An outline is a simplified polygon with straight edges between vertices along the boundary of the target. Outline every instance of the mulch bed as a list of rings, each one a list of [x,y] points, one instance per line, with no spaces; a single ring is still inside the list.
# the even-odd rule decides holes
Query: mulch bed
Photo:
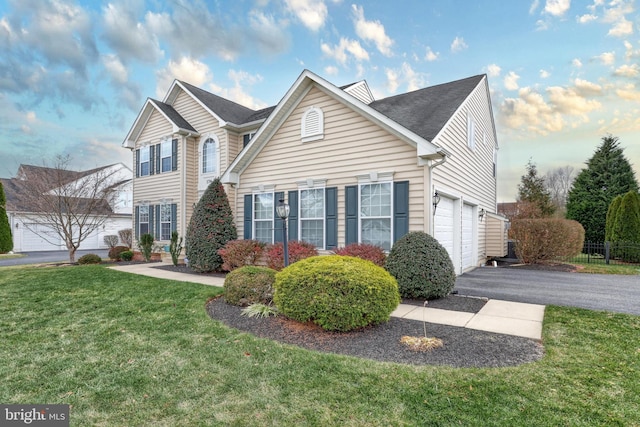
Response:
[[[205,273],[196,271],[189,267],[184,264],[178,264],[176,267],[172,264],[162,264],[153,267],[153,268],[180,273],[190,274],[202,276],[211,276],[220,277],[224,278],[227,274],[223,272],[207,272]]]
[[[302,324],[282,316],[262,318],[252,318],[240,315],[242,308],[224,303],[224,298],[220,297],[210,301],[205,307],[210,317],[231,327],[260,337],[316,351],[353,356],[380,361],[416,365],[445,365],[455,367],[499,367],[514,366],[539,360],[545,354],[542,344],[536,340],[457,327],[426,323],[427,336],[440,338],[444,343],[443,347],[424,352],[412,351],[399,342],[402,336],[424,336],[424,326],[423,322],[392,317],[388,322],[346,333],[328,332],[311,323]],[[459,310],[463,306],[478,305],[474,298],[450,296],[439,307]],[[430,307],[435,307],[435,302],[430,302]]]

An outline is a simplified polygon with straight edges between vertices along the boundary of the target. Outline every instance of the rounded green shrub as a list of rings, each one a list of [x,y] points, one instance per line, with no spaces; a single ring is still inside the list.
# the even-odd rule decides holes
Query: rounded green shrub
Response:
[[[423,232],[410,232],[394,243],[386,262],[386,268],[392,276],[396,277],[401,296],[407,298],[416,298],[432,299],[444,297],[453,290],[456,278],[454,266],[445,248],[433,237]]]
[[[247,306],[256,303],[268,304],[272,302],[273,294],[273,288],[275,280],[276,271],[267,267],[249,266],[245,266],[234,270],[227,274],[224,282],[225,300],[229,304],[241,306]]]
[[[78,259],[78,264],[84,265],[85,264],[98,264],[102,262],[102,261],[101,257],[95,254],[86,254],[84,255]]]
[[[124,261],[130,261],[132,260],[134,255],[133,251],[129,250],[125,251],[120,253],[120,258]]]
[[[331,255],[310,257],[294,263],[277,273],[273,300],[280,313],[292,319],[302,322],[311,321],[326,330],[337,331],[348,331],[387,321],[400,301],[397,282],[387,271],[369,261],[354,257]]]

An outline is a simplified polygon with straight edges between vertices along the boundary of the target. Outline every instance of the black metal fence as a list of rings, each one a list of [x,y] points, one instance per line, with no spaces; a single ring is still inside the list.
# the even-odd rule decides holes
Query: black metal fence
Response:
[[[599,264],[636,265],[640,265],[640,243],[626,242],[585,242],[582,253],[568,261],[573,262]]]

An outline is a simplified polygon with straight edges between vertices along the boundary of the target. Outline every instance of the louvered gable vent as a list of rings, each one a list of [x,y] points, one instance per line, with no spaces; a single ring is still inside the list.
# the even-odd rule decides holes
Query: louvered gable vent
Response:
[[[323,137],[323,129],[324,125],[323,120],[323,114],[322,110],[316,107],[310,107],[304,114],[302,118],[301,129],[301,134],[302,142],[306,142],[324,138]]]

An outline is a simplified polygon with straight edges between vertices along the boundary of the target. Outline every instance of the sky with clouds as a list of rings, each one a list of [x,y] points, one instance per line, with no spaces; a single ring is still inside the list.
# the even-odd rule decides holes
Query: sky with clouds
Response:
[[[175,77],[254,109],[277,104],[305,67],[339,86],[366,79],[377,99],[482,73],[488,74],[499,143],[499,201],[512,201],[529,158],[536,163],[541,174],[568,165],[580,170],[607,133],[617,136],[640,179],[640,17],[635,0],[534,0],[526,1],[410,0],[400,1],[295,0],[211,1],[188,0],[0,0],[0,177],[12,177],[21,163],[41,165],[59,154],[71,154],[74,168],[86,169],[120,161],[131,166],[131,154],[120,146],[147,97],[161,99]]]

